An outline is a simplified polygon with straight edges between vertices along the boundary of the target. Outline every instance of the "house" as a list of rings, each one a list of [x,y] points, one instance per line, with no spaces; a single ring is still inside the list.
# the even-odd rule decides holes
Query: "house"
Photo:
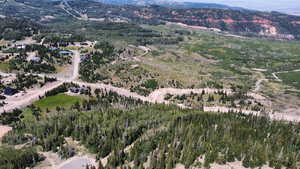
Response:
[[[60,51],[59,54],[64,55],[72,55],[73,53],[73,52],[66,50],[62,50],[64,51]]]
[[[69,46],[69,43],[67,42],[60,42],[59,45],[59,47],[65,47]]]
[[[19,44],[15,46],[17,49],[25,49],[26,47],[27,46],[23,44]]]
[[[70,90],[70,92],[75,93],[79,93],[80,89],[79,87],[71,87]]]
[[[41,61],[41,59],[37,57],[35,57],[29,60],[32,62],[35,63],[40,63]]]
[[[83,55],[81,57],[80,55],[80,60],[83,61],[88,57]]]
[[[52,51],[58,50],[58,48],[53,46],[51,46],[48,48],[51,52]]]
[[[86,42],[81,42],[80,45],[84,46],[88,46],[89,44]]]
[[[15,89],[11,88],[7,88],[5,89],[4,90],[4,94],[10,96],[11,96],[15,94],[19,92]]]

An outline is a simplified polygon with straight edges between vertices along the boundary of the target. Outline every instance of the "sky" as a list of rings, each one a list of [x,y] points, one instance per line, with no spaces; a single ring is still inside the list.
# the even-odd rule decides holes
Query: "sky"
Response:
[[[196,2],[215,3],[224,4],[226,5],[242,7],[246,8],[251,9],[266,11],[277,11],[282,12],[295,14],[299,14],[300,16],[300,0],[178,0],[181,1],[189,1]]]

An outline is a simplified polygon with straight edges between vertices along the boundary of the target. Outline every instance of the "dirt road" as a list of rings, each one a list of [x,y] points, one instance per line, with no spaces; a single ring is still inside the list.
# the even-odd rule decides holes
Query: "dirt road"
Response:
[[[257,92],[261,90],[262,86],[262,82],[267,81],[269,80],[266,79],[260,79],[256,82],[254,92]]]
[[[15,74],[2,72],[0,70],[0,76],[5,77],[9,77],[10,76],[15,77],[16,75]]]
[[[32,89],[25,92],[27,93],[19,93],[13,96],[9,96],[4,100],[6,104],[2,107],[0,107],[0,113],[4,112],[8,112],[13,110],[17,108],[23,108],[29,105],[38,100],[39,100],[40,97],[44,96],[46,92],[50,91],[55,88],[63,84],[64,83],[60,81],[56,81],[58,82],[55,82],[47,84],[41,88],[37,89]]]
[[[148,99],[153,101],[155,103],[165,103],[165,96],[168,94],[175,95],[192,94],[190,93],[200,94],[203,92],[205,92],[207,94],[215,93],[216,92],[221,91],[225,93],[230,94],[232,93],[231,90],[227,89],[221,89],[221,90],[209,88],[191,89],[186,89],[168,88],[162,88],[154,91],[147,97]]]
[[[74,81],[72,82],[82,86],[88,86],[92,88],[92,89],[96,89],[96,88],[108,91],[112,91],[117,93],[120,95],[133,98],[138,99],[152,103],[169,103],[165,100],[165,96],[168,94],[175,95],[192,94],[190,93],[201,94],[203,91],[208,94],[214,93],[220,91],[222,91],[228,94],[232,92],[228,89],[220,89],[222,90],[208,88],[194,89],[186,89],[166,88],[161,88],[154,91],[148,96],[142,96],[127,89],[115,87],[114,86],[100,83],[90,83]]]
[[[61,85],[65,82],[72,82],[82,86],[86,86],[90,87],[94,89],[98,88],[103,90],[116,92],[120,95],[137,99],[151,103],[159,103],[166,104],[170,103],[164,99],[167,94],[175,95],[192,94],[190,93],[200,94],[203,92],[209,94],[221,91],[228,94],[232,94],[232,91],[229,89],[221,89],[221,90],[209,88],[191,89],[162,88],[158,89],[154,91],[148,96],[143,96],[124,88],[120,88],[105,84],[101,83],[91,83],[81,82],[76,79],[79,77],[80,55],[80,51],[73,50],[74,55],[73,58],[73,69],[72,73],[69,77],[65,78],[58,78],[56,82],[50,83],[39,89],[33,89],[28,91],[22,95],[18,95],[10,97],[8,97],[5,101],[7,104],[3,107],[0,108],[0,113],[6,111],[11,111],[16,108],[22,108],[31,104],[35,101],[39,99],[40,96],[44,96],[46,92],[51,90]],[[279,114],[273,113],[270,117],[277,120],[280,119],[285,119],[291,121],[300,121],[300,116],[290,116],[287,114]],[[204,111],[223,112],[227,112],[232,111],[236,112],[241,111],[226,107],[206,107]],[[252,96],[256,100],[266,102],[268,99],[256,93],[248,93],[248,96]],[[259,91],[261,87],[261,83],[267,79],[261,79],[257,81],[256,86],[254,92]],[[253,114],[257,115],[261,113],[247,110],[241,110],[246,114]],[[13,76],[13,74],[7,74],[1,73],[5,75]],[[183,105],[179,105],[177,106],[184,107]],[[41,76],[48,76],[46,75],[38,75]],[[147,51],[144,52],[147,53]]]
[[[72,81],[76,80],[79,76],[79,72],[80,60],[81,62],[80,57],[80,52],[76,50],[72,50],[73,54],[74,54],[73,59],[73,72],[71,78],[68,80]]]

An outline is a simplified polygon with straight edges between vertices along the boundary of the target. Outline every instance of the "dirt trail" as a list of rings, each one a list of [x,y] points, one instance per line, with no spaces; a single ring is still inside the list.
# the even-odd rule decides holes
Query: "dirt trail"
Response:
[[[272,75],[275,79],[276,80],[280,82],[282,82],[282,81],[277,75],[277,74],[282,73],[296,72],[300,72],[300,69],[295,69],[297,70],[288,71],[274,72],[273,71]]]
[[[283,80],[279,79],[279,77],[275,74],[277,73],[272,73],[272,75],[276,80],[277,81],[281,82]]]
[[[232,93],[231,90],[227,89],[219,89],[221,90],[209,88],[191,89],[186,89],[168,88],[162,88],[154,91],[147,97],[148,99],[155,103],[166,103],[165,98],[165,96],[168,94],[175,95],[192,94],[190,93],[200,94],[204,92],[207,94],[209,94],[221,91],[227,94],[231,94]]]
[[[260,79],[256,82],[254,92],[257,92],[261,90],[262,86],[262,82],[264,81],[268,81],[268,79]]]

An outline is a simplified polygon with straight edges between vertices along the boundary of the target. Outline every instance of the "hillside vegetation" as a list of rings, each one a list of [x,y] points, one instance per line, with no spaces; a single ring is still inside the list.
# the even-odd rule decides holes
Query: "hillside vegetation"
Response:
[[[92,0],[66,0],[62,1],[44,0],[0,0],[0,161],[0,169],[59,168],[83,161],[93,161],[95,166],[83,166],[87,169],[147,169],[212,168],[227,167],[233,163],[233,168],[255,168],[298,169],[300,165],[300,42],[300,16],[292,16],[274,12],[269,13],[243,10],[204,8],[171,8],[155,5],[114,5]]]
[[[42,26],[36,23],[28,21],[29,20],[10,18],[0,18],[0,39],[11,40],[20,40],[24,38],[24,37],[28,37],[38,33],[39,30],[43,28]]]
[[[156,25],[168,22],[177,22],[197,26],[202,26],[210,28],[216,28],[225,31],[248,35],[249,36],[265,36],[278,39],[299,39],[300,35],[300,17],[283,14],[274,12],[270,13],[263,12],[242,10],[220,9],[203,8],[199,9],[178,9],[163,7],[155,5],[149,6],[121,6],[102,3],[90,0],[80,1],[82,0],[62,1],[57,1],[41,0],[43,1],[31,0],[26,1],[20,0],[10,0],[2,4],[3,6],[0,11],[0,14],[6,16],[23,17],[33,19],[42,23],[54,23],[52,22],[63,24],[66,19],[79,20],[87,20],[98,21],[109,20],[117,22],[121,22],[144,23]]]
[[[4,137],[4,142],[11,144],[18,143],[23,140],[42,146],[44,151],[52,150],[61,154],[68,154],[68,149],[66,144],[65,137],[70,137],[81,142],[84,145],[92,152],[97,154],[97,159],[102,159],[110,154],[106,168],[115,168],[118,166],[126,166],[132,161],[135,167],[143,168],[162,169],[166,168],[171,169],[178,163],[183,163],[186,167],[193,166],[202,166],[207,167],[212,163],[224,164],[227,162],[242,161],[244,167],[251,168],[267,165],[273,168],[279,169],[283,167],[292,168],[296,169],[299,162],[299,146],[300,141],[297,135],[299,134],[299,124],[289,124],[278,121],[270,121],[267,119],[259,117],[247,116],[240,114],[223,114],[203,113],[199,111],[191,110],[182,110],[171,106],[156,105],[152,106],[145,106],[135,109],[127,111],[123,111],[115,109],[106,109],[102,111],[83,112],[69,111],[62,114],[57,114],[35,122],[20,122],[15,125],[16,129]],[[123,150],[130,145],[134,146],[128,151]],[[24,133],[29,133],[33,136],[28,137]],[[34,137],[36,142],[32,142]],[[146,161],[149,166],[145,166]],[[199,158],[203,160],[196,160]]]

